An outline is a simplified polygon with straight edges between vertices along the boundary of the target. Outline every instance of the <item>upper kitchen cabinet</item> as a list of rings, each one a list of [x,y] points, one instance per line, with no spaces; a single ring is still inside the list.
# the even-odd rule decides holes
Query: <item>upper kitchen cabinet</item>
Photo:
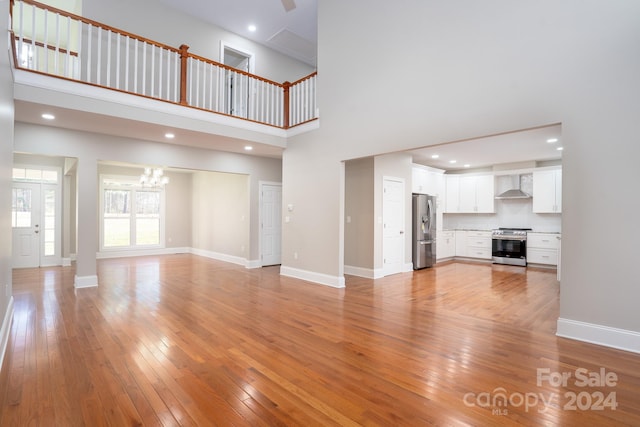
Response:
[[[561,213],[562,201],[562,169],[548,169],[546,170],[537,170],[533,172],[533,203],[532,210],[536,213]]]
[[[442,187],[443,171],[433,170],[425,167],[417,166],[412,167],[412,193],[426,194],[440,196],[442,192],[441,187]]]
[[[494,200],[494,175],[446,175],[446,200],[445,213],[495,213]]]

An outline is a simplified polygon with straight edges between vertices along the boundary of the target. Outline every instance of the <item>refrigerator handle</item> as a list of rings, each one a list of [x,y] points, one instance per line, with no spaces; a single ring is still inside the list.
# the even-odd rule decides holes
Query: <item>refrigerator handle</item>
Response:
[[[427,201],[427,210],[428,226],[428,230],[429,236],[432,236],[432,201],[433,200],[429,199]]]

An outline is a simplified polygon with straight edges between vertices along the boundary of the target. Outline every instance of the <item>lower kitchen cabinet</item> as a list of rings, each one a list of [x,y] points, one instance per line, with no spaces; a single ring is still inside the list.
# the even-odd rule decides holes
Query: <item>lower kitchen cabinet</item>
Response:
[[[438,233],[436,245],[436,249],[437,259],[442,259],[453,258],[456,254],[455,231],[442,231]]]
[[[490,260],[492,257],[492,242],[491,231],[473,230],[456,230],[455,233],[456,238],[455,253],[456,257],[461,257],[483,259]]]
[[[548,233],[533,233],[531,232],[527,234],[527,264],[539,264],[556,266],[558,265],[559,245],[559,240],[560,234]]]
[[[467,231],[467,257],[485,259],[492,259],[492,236],[491,231]]]

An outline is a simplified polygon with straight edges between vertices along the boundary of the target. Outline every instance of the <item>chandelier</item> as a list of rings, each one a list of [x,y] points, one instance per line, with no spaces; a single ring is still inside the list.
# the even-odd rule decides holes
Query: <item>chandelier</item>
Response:
[[[144,173],[140,177],[140,184],[144,187],[163,187],[169,183],[169,177],[165,176],[163,170],[160,168],[155,168],[153,169],[148,167],[144,169]]]

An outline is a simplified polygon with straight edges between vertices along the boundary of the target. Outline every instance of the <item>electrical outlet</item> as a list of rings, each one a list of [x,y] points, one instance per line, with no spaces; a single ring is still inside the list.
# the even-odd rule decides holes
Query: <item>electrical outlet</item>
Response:
[[[295,257],[293,258],[297,260],[298,258],[298,253],[296,252],[294,252],[293,256]]]

